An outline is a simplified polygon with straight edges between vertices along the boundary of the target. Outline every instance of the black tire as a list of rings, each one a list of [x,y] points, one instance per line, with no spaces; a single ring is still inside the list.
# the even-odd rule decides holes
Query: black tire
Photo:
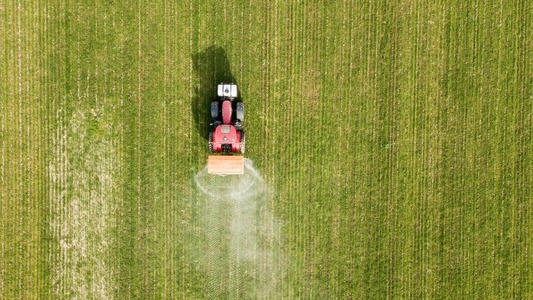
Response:
[[[236,118],[242,123],[244,119],[244,104],[241,102],[237,102],[236,113]]]
[[[209,141],[208,145],[209,149],[208,147],[210,153],[214,153],[213,144],[212,145],[213,139],[213,134],[211,131],[209,134],[208,142]]]
[[[216,101],[212,102],[211,103],[211,116],[213,120],[213,121],[217,121],[219,117],[219,103]]]
[[[240,151],[243,155],[245,152],[245,136],[244,132],[241,132],[241,144]]]

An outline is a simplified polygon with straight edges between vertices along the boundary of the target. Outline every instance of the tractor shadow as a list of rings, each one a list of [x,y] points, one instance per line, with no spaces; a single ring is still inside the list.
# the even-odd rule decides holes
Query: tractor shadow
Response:
[[[231,83],[238,84],[231,71],[230,64],[228,60],[224,49],[217,46],[211,46],[192,56],[193,62],[193,67],[195,72],[198,77],[198,83],[194,95],[191,100],[191,107],[196,127],[202,137],[208,140],[211,119],[210,114],[210,102],[216,99],[217,94],[217,84],[222,82],[227,83]]]

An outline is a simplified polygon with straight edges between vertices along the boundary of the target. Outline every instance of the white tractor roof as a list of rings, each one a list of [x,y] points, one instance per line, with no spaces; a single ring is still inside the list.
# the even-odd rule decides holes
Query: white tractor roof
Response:
[[[223,84],[223,83],[218,85],[218,91],[217,93],[219,97],[228,97],[233,98],[237,97],[237,86],[234,84]]]

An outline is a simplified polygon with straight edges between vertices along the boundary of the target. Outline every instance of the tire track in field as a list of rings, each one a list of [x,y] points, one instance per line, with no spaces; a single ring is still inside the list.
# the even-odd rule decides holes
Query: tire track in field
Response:
[[[117,223],[117,194],[115,188],[121,167],[118,158],[119,152],[117,145],[115,132],[119,129],[112,125],[112,115],[100,107],[89,110],[76,109],[70,116],[61,108],[56,114],[60,123],[53,137],[53,157],[49,166],[51,214],[50,226],[52,237],[56,242],[57,252],[52,258],[52,276],[53,291],[58,298],[95,298],[104,299],[113,298],[117,288],[117,279],[110,253],[115,242],[112,233]]]

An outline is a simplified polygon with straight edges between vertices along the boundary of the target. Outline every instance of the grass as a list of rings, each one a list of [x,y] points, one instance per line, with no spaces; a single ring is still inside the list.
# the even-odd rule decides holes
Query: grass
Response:
[[[125,4],[105,1],[0,3],[0,225],[0,298],[199,298],[203,297],[368,298],[508,298],[525,299],[533,297],[533,237],[533,144],[532,27],[531,4],[520,0],[496,4],[485,1],[405,2],[392,3],[245,1],[173,2],[156,0]],[[274,266],[275,286],[265,289],[256,267],[244,268],[252,273],[239,275],[230,248],[222,248],[217,266],[204,269],[201,254],[214,240],[202,225],[209,202],[196,187],[193,176],[205,166],[207,151],[208,104],[219,81],[236,81],[246,108],[247,153],[271,190],[265,204],[280,227],[279,242],[268,241],[274,260],[287,262]],[[224,246],[224,233],[216,243]]]

